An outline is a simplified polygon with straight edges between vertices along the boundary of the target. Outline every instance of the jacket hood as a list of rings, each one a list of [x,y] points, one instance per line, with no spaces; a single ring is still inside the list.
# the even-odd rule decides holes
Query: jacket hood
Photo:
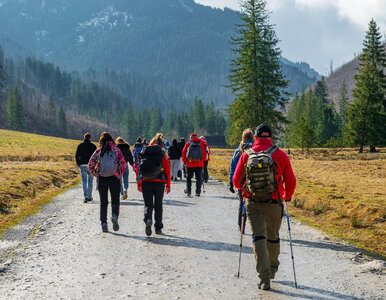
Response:
[[[202,140],[198,138],[194,138],[189,141],[193,142],[202,142]]]

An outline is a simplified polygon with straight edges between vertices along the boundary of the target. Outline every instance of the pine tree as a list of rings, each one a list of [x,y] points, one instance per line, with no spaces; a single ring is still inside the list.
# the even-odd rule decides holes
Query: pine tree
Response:
[[[205,119],[205,115],[204,106],[201,100],[196,98],[194,99],[193,108],[193,121],[194,131],[197,132],[201,132],[204,130],[206,121]]]
[[[208,134],[213,135],[217,134],[217,127],[218,117],[216,113],[215,107],[213,102],[211,102],[211,104],[206,106],[205,113],[205,128],[208,133]]]
[[[1,45],[0,48],[0,99],[1,99],[3,94],[2,93],[4,88],[6,84],[6,76],[4,68],[4,55]]]
[[[303,148],[302,149],[303,152],[305,148],[309,148],[313,146],[315,138],[315,133],[311,126],[310,121],[307,115],[308,114],[302,114],[302,115],[294,128],[293,138],[295,146]]]
[[[232,145],[239,141],[242,131],[248,127],[254,127],[262,123],[267,123],[273,128],[274,132],[280,131],[286,120],[281,111],[277,110],[278,106],[283,108],[287,100],[286,95],[284,91],[288,84],[281,72],[280,65],[281,52],[277,45],[278,41],[273,26],[269,24],[269,18],[267,13],[265,0],[245,0],[241,2],[242,9],[241,18],[241,25],[238,25],[236,30],[238,37],[232,39],[233,51],[235,54],[236,58],[232,60],[229,80],[232,91],[236,99],[229,108],[228,112],[231,125],[228,132],[228,139]]]
[[[22,131],[25,129],[24,124],[24,115],[21,95],[17,88],[13,89],[13,88],[14,87],[10,86],[8,91],[7,100],[7,119],[8,127],[13,130]]]
[[[375,146],[386,144],[386,139],[385,135],[386,129],[386,113],[385,109],[386,101],[386,75],[383,73],[386,66],[386,53],[381,41],[381,35],[375,21],[371,20],[369,24],[369,29],[366,34],[363,44],[363,53],[360,57],[360,66],[358,69],[358,73],[355,77],[356,83],[353,92],[354,102],[349,105],[347,115],[347,123],[345,129],[345,137],[354,145],[359,145],[361,153],[365,145],[370,145],[370,151],[375,151]]]
[[[53,96],[50,96],[49,103],[49,130],[51,133],[56,135],[57,127],[57,110],[55,102]]]
[[[59,110],[58,117],[59,128],[62,137],[67,137],[67,124],[66,115],[64,110],[62,106],[61,106]]]
[[[348,93],[346,84],[345,80],[343,80],[340,91],[338,102],[339,110],[339,114],[342,120],[343,124],[345,123],[347,109],[349,97],[348,99]]]

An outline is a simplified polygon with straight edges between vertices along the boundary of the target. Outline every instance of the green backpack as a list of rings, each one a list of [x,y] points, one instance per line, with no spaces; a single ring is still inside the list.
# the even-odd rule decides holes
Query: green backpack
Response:
[[[275,166],[277,166],[276,162],[272,161],[272,155],[278,148],[274,145],[265,151],[257,152],[252,149],[248,149],[246,152],[249,156],[248,160],[245,166],[245,190],[252,195],[252,200],[263,202],[272,199],[272,195],[273,191],[277,190],[277,186],[276,171]]]

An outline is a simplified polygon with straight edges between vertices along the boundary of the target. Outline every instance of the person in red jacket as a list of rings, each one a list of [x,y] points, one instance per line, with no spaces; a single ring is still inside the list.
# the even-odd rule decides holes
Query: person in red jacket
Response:
[[[140,167],[137,167],[137,187],[138,191],[142,192],[145,206],[144,219],[146,226],[145,231],[147,236],[152,235],[152,213],[154,208],[155,223],[154,225],[156,234],[161,234],[163,226],[162,218],[163,214],[163,199],[164,193],[168,194],[170,192],[171,178],[171,171],[168,157],[164,149],[163,138],[163,133],[157,133],[150,143],[149,147],[154,146],[159,146],[162,151],[162,166],[161,171],[155,179],[143,179],[140,173]]]
[[[192,133],[190,136],[190,142],[186,143],[183,149],[182,156],[182,161],[186,164],[187,168],[187,187],[185,193],[189,196],[191,196],[191,190],[192,180],[193,174],[195,174],[196,182],[196,196],[200,196],[201,193],[202,173],[204,165],[204,159],[206,155],[206,151],[204,146],[202,142],[198,137],[196,133]]]
[[[261,280],[258,287],[265,290],[270,289],[270,279],[274,279],[275,273],[277,272],[279,264],[280,244],[279,233],[283,212],[283,205],[282,200],[286,201],[290,201],[295,189],[296,183],[296,179],[289,159],[286,153],[278,148],[272,155],[272,160],[277,163],[276,174],[276,178],[278,182],[278,186],[279,196],[275,190],[271,198],[264,201],[254,201],[253,197],[245,189],[245,179],[244,172],[249,156],[247,152],[243,153],[237,166],[233,178],[233,185],[238,189],[242,189],[246,205],[247,214],[253,238],[253,246],[255,257],[257,264],[256,268]],[[267,124],[261,124],[256,129],[255,133],[256,141],[252,147],[255,152],[267,151],[272,145],[272,130]]]
[[[210,158],[210,148],[207,142],[205,137],[203,136],[201,136],[200,139],[201,139],[206,151],[206,154],[204,158],[203,176],[203,179],[205,183],[207,183],[209,178],[208,171],[208,165]]]

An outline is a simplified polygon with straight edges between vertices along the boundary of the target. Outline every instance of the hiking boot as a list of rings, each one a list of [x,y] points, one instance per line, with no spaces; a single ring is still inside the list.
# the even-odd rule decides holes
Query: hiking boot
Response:
[[[190,194],[190,193],[186,188],[184,191],[185,194]]]
[[[162,229],[155,229],[155,233],[158,234],[162,234]]]
[[[113,213],[111,220],[113,224],[113,229],[114,231],[118,231],[119,230],[118,217],[114,214]]]
[[[126,200],[128,198],[127,194],[127,190],[125,190],[123,194],[122,200]]]
[[[108,227],[106,222],[105,222],[103,223],[102,223],[101,227],[102,225],[102,232],[108,232]]]
[[[83,203],[87,203],[88,202],[88,198],[84,198],[84,199]]]
[[[145,231],[147,236],[151,236],[152,232],[151,225],[152,227],[152,222],[151,220],[147,220],[146,222],[146,226]]]
[[[195,195],[196,197],[200,197],[200,193],[196,193]]]
[[[261,280],[259,284],[258,283],[258,288],[264,290],[269,290],[270,288],[270,279],[264,279],[266,280]]]
[[[87,198],[88,202],[94,201],[93,200],[93,198]]]

